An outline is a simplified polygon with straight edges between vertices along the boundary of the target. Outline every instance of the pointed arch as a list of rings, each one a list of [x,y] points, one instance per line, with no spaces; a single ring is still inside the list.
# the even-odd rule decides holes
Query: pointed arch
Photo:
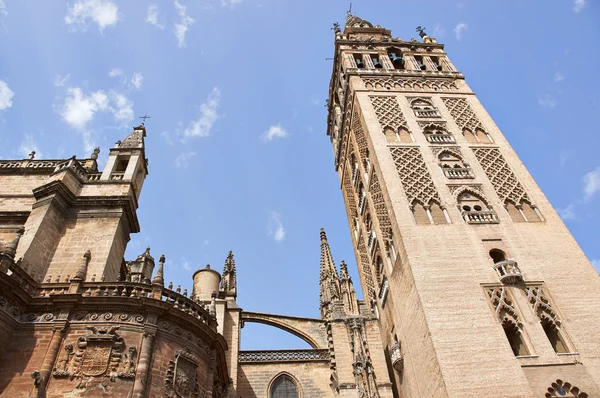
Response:
[[[302,392],[301,385],[297,378],[288,372],[282,371],[272,378],[267,387],[267,398],[302,398]]]
[[[491,208],[490,201],[483,192],[476,188],[472,186],[461,186],[454,191],[453,195],[456,202],[458,203],[460,197],[465,194],[469,194],[474,196],[478,198],[488,206],[488,208]]]
[[[463,136],[464,136],[468,143],[478,143],[477,139],[475,135],[470,129],[466,128],[465,127],[462,131]]]

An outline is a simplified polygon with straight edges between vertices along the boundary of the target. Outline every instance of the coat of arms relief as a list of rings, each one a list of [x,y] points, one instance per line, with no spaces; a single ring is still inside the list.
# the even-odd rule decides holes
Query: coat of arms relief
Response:
[[[170,361],[165,381],[165,385],[168,398],[194,398],[198,396],[199,388],[197,376],[197,370],[199,359],[195,356],[187,351],[176,351],[174,360]]]
[[[116,333],[118,326],[103,328],[93,326],[88,328],[87,336],[80,336],[75,345],[67,343],[64,347],[64,356],[58,362],[52,374],[56,378],[68,378],[72,380],[77,380],[76,388],[87,388],[90,384],[104,381],[108,379],[113,382],[118,378],[125,379],[135,379],[135,363],[137,351],[135,347],[130,345],[127,350],[124,340]]]

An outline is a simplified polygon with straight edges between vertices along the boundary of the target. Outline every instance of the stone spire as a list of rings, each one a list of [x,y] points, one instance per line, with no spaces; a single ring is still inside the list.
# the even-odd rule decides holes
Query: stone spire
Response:
[[[230,250],[227,257],[225,261],[224,269],[222,275],[220,292],[224,292],[225,296],[237,297],[237,293],[236,270],[234,256],[231,250]]]
[[[144,148],[144,139],[146,136],[146,130],[143,123],[139,126],[134,127],[133,132],[123,141],[117,146],[122,149],[127,148],[135,148],[140,149]]]
[[[164,264],[166,260],[165,256],[164,254],[160,256],[158,270],[157,268],[157,272],[152,281],[153,285],[163,286],[164,288]]]
[[[340,288],[338,275],[334,263],[331,252],[324,229],[321,229],[320,233],[321,243],[320,272],[320,297],[321,317],[325,319],[331,315],[331,306],[333,301],[340,299]]]
[[[340,285],[341,295],[344,303],[344,307],[348,315],[358,315],[358,308],[355,289],[351,278],[348,272],[347,264],[342,260],[340,264]]]

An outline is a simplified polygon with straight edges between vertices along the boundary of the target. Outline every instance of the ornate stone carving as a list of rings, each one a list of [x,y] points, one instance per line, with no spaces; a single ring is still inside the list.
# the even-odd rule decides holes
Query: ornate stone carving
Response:
[[[450,112],[461,131],[466,128],[473,132],[477,129],[486,130],[475,114],[465,98],[441,98]]]
[[[520,204],[523,200],[532,203],[520,182],[517,179],[498,148],[473,148],[473,152],[480,163],[502,202],[510,201],[516,204]]]
[[[370,307],[372,303],[376,298],[375,287],[373,279],[370,261],[367,249],[362,235],[360,235],[358,242],[358,249],[360,257],[360,261],[361,265],[360,271],[362,275],[362,280],[366,288],[366,292],[368,297],[365,297],[365,302],[366,300]]]
[[[166,393],[167,398],[192,398],[198,396],[199,386],[196,372],[200,360],[195,356],[187,351],[176,351],[174,360],[170,361],[165,380]]]
[[[145,316],[141,314],[130,313],[122,312],[118,312],[114,313],[109,311],[100,313],[96,312],[79,312],[75,313],[72,317],[72,322],[101,322],[105,323],[109,322],[122,323],[143,324],[145,320]]]
[[[549,298],[546,294],[542,286],[530,286],[526,287],[525,291],[527,295],[527,299],[535,313],[537,314],[539,318],[546,317],[559,327],[562,324],[554,310],[551,302]]]
[[[408,130],[408,125],[395,96],[369,96],[370,99],[382,129],[389,127],[396,131],[400,128],[404,128]]]
[[[88,334],[77,339],[77,352],[72,344],[66,344],[64,348],[65,354],[58,362],[52,373],[55,378],[61,378],[66,377],[77,380],[76,388],[86,388],[95,383],[102,383],[108,378],[111,382],[115,382],[117,378],[128,379],[135,379],[135,364],[136,348],[132,345],[125,353],[125,341],[116,333],[118,326],[100,328],[92,326],[87,328]]]
[[[503,322],[508,319],[512,321],[520,328],[522,324],[516,309],[512,301],[508,296],[508,292],[505,287],[495,287],[493,288],[488,288],[487,293],[493,308],[500,321]]]
[[[370,192],[373,203],[381,231],[383,239],[391,239],[392,233],[392,226],[388,211],[388,208],[385,202],[381,187],[375,170],[372,175],[372,179],[371,183]]]
[[[384,88],[388,90],[399,89],[409,91],[422,91],[449,92],[458,91],[459,87],[456,80],[450,79],[435,79],[413,78],[401,77],[397,78],[387,77],[363,77],[364,86],[368,89],[374,89]]]
[[[451,154],[455,156],[464,161],[464,158],[460,149],[460,147],[448,147],[450,146],[445,147],[433,146],[429,148],[431,148],[432,152],[436,158],[443,152],[446,152]]]
[[[354,135],[358,149],[359,157],[363,162],[368,156],[368,146],[361,120],[357,110],[355,110],[352,120],[352,125],[351,130]]]
[[[558,397],[585,398],[589,397],[587,393],[583,392],[577,387],[568,382],[564,382],[562,379],[558,379],[546,390],[548,391],[545,395],[546,398]]]
[[[409,203],[417,201],[424,205],[428,204],[432,201],[441,204],[440,198],[429,173],[419,148],[415,147],[391,147],[390,151]]]

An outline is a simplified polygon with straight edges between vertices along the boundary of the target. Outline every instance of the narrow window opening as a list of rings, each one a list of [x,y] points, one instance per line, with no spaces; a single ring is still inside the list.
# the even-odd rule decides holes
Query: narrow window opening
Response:
[[[366,68],[365,67],[365,64],[363,60],[362,54],[353,54],[353,55],[357,68],[362,69]]]
[[[293,380],[289,376],[285,375],[280,375],[272,384],[270,398],[298,398],[298,393],[297,388]]]
[[[406,69],[405,68],[404,64],[404,60],[400,51],[398,50],[393,50],[388,52],[388,55],[395,69],[402,70]]]
[[[495,264],[506,260],[506,256],[505,252],[499,249],[491,249],[489,253],[490,256]]]
[[[114,166],[113,172],[122,173],[126,171],[129,161],[130,157],[128,156],[118,156]]]
[[[427,69],[425,64],[423,62],[423,57],[421,56],[414,56],[414,58],[418,67],[418,69],[422,70],[426,70]]]
[[[560,332],[554,323],[550,319],[543,317],[541,323],[545,333],[549,341],[553,348],[556,353],[565,353],[569,352],[560,335]]]
[[[378,69],[384,68],[377,54],[371,54],[370,56],[374,67]]]
[[[439,58],[437,57],[432,57],[434,56],[430,57],[431,62],[433,67],[434,67],[434,70],[441,71],[443,70],[442,66],[439,61]]]
[[[477,143],[477,140],[475,136],[470,130],[465,128],[464,130],[463,128],[463,135],[467,141],[467,142],[472,143]]]
[[[507,338],[509,342],[511,348],[515,356],[525,356],[530,354],[523,340],[523,337],[521,331],[518,326],[514,324],[511,320],[505,319],[502,325]]]
[[[510,202],[505,203],[505,207],[510,217],[513,222],[524,222],[525,220],[521,211],[517,208],[515,204]]]

